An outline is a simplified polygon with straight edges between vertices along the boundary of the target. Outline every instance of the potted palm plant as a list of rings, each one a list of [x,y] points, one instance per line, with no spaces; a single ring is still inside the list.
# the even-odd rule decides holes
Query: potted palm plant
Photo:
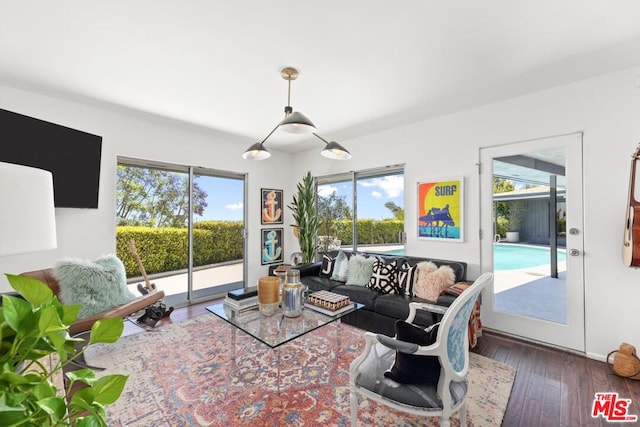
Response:
[[[509,204],[507,217],[508,221],[508,227],[506,237],[507,242],[519,242],[519,229],[522,222],[525,211],[524,204],[522,201],[514,201]]]
[[[302,181],[297,184],[297,193],[294,194],[292,203],[288,206],[292,211],[293,218],[295,222],[294,226],[298,229],[297,236],[299,243],[303,263],[310,263],[315,261],[317,248],[316,241],[319,225],[318,219],[316,213],[316,192],[315,181],[309,170]]]
[[[127,379],[125,375],[106,375],[98,379],[92,369],[83,369],[67,372],[68,386],[56,385],[55,378],[62,375],[63,369],[80,356],[85,350],[77,350],[76,344],[85,340],[71,337],[68,332],[69,326],[75,321],[80,309],[79,305],[62,305],[47,285],[35,279],[23,276],[6,275],[10,284],[21,297],[4,295],[0,309],[0,419],[3,426],[107,426],[105,406],[113,403],[120,397]],[[122,335],[123,323],[121,318],[101,319],[93,325],[87,345],[95,343],[113,343]]]

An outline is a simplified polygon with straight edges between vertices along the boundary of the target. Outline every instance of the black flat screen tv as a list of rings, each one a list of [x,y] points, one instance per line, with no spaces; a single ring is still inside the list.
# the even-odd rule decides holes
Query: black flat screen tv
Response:
[[[44,169],[52,172],[54,184],[54,198],[56,207],[82,208],[98,208],[98,201],[102,137],[6,110],[0,108],[0,161]]]

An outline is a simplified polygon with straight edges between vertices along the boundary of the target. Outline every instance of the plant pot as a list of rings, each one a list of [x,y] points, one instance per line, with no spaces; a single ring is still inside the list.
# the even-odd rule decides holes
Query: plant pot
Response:
[[[514,243],[519,241],[519,232],[517,231],[510,231],[506,232],[506,241],[509,242]]]

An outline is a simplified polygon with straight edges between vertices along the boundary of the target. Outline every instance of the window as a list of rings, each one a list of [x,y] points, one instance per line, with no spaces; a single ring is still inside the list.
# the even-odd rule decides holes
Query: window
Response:
[[[320,252],[330,251],[339,247],[345,249],[397,253],[404,253],[404,172],[403,165],[321,177],[317,177],[318,193],[318,215],[320,222],[318,241]]]
[[[133,282],[144,283],[144,275],[132,249],[132,241],[150,281],[166,293],[168,302],[176,305],[243,287],[244,273],[244,175],[207,169],[157,163],[121,158],[118,162],[116,215],[117,225],[117,254],[125,265],[127,276]]]

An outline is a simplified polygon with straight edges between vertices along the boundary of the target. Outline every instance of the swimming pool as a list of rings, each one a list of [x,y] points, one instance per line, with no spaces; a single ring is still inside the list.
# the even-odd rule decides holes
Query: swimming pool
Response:
[[[528,268],[550,264],[550,249],[545,247],[537,247],[521,245],[503,244],[494,244],[493,248],[494,258],[494,270],[510,270]],[[557,254],[558,262],[562,262],[566,260],[566,256],[565,251],[559,249]]]
[[[506,244],[493,244],[494,256],[494,270],[511,270],[535,267],[550,264],[550,249],[546,247],[539,247],[522,245]],[[395,249],[387,251],[377,251],[390,255],[404,255],[404,249]],[[565,249],[558,249],[558,262],[562,262],[566,260]]]

